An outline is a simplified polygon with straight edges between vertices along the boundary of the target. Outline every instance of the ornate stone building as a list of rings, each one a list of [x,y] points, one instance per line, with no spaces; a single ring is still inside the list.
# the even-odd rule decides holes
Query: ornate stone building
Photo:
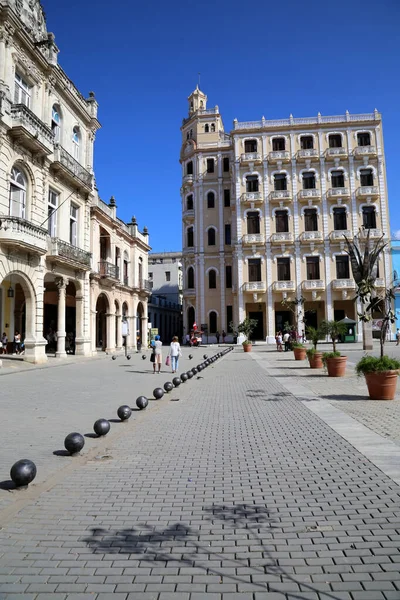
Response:
[[[308,325],[317,325],[324,319],[356,318],[356,306],[353,301],[355,285],[345,248],[344,236],[365,235],[368,228],[372,239],[390,233],[381,115],[376,111],[366,114],[302,118],[245,122],[234,121],[232,132],[226,134],[218,107],[207,109],[207,96],[197,88],[189,97],[189,114],[182,124],[182,144],[180,160],[182,167],[182,225],[184,268],[184,324],[189,330],[194,322],[207,325],[210,333],[228,331],[230,322],[238,323],[248,316],[259,322],[253,338],[274,342],[275,332],[294,320],[292,308],[299,316],[299,330]],[[379,264],[378,288],[385,289],[391,278],[390,254],[388,250]]]
[[[11,343],[16,330],[20,331],[25,344],[25,359],[36,362],[46,361],[49,350],[61,358],[72,343],[76,354],[90,355],[96,347],[90,296],[90,272],[97,273],[98,262],[94,262],[91,255],[91,233],[94,228],[92,205],[98,206],[93,173],[93,147],[96,132],[100,126],[97,117],[97,103],[93,93],[84,97],[58,64],[58,51],[53,34],[47,32],[44,14],[39,0],[0,0],[0,324]],[[110,311],[117,308],[110,297]],[[147,236],[144,236],[143,248],[147,247]],[[143,314],[147,314],[147,307],[143,307]]]
[[[157,329],[164,343],[169,343],[173,336],[177,335],[181,339],[183,333],[182,320],[183,281],[182,272],[182,252],[162,252],[149,254],[149,278],[152,288],[152,294],[149,300],[148,309],[149,322],[153,328]]]

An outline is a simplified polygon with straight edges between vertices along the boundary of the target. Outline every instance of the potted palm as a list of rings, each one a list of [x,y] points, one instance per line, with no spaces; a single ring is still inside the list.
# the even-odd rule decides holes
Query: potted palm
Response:
[[[244,352],[250,352],[252,348],[252,343],[250,340],[251,335],[255,328],[258,324],[258,320],[246,317],[237,327],[238,333],[242,333],[246,339],[242,343],[243,348]]]
[[[327,368],[328,376],[333,377],[343,377],[345,374],[347,360],[347,356],[342,356],[335,346],[338,339],[346,334],[347,330],[346,325],[337,321],[332,320],[330,321],[323,321],[320,328],[322,333],[330,338],[332,343],[333,351],[329,352],[323,353],[322,357],[323,363]]]
[[[309,326],[307,329],[307,337],[312,343],[312,348],[307,350],[307,355],[309,362],[311,368],[315,369],[319,368],[323,368],[323,364],[322,357],[323,356],[322,352],[317,352],[317,345],[320,340],[323,339],[323,333],[320,329]]]
[[[292,343],[292,347],[294,354],[295,360],[305,360],[306,358],[306,348],[302,343],[298,342],[294,342]]]

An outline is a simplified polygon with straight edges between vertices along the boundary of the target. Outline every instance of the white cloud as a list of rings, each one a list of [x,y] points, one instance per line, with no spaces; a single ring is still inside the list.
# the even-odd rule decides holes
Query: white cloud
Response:
[[[400,240],[400,229],[392,231],[391,236],[392,239],[395,240]]]

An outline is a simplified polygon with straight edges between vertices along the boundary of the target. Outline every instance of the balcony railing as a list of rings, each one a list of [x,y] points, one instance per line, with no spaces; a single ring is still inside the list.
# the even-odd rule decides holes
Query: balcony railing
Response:
[[[285,162],[289,161],[290,157],[290,155],[288,151],[282,150],[284,151],[273,151],[269,153],[269,157],[268,157],[270,162],[276,162],[281,161]]]
[[[276,291],[294,291],[295,289],[295,285],[294,281],[290,280],[285,280],[287,281],[275,281],[273,284],[273,290]]]
[[[326,158],[335,158],[346,157],[348,153],[346,148],[342,147],[337,147],[333,148],[330,148],[326,149],[325,154]]]
[[[277,202],[291,200],[292,196],[292,194],[290,190],[273,190],[275,191],[271,191],[269,196],[270,198],[270,202]]]
[[[295,125],[313,125],[339,123],[358,122],[363,122],[370,121],[374,122],[382,120],[379,111],[374,111],[374,113],[364,114],[353,114],[347,113],[343,115],[327,116],[318,115],[314,117],[289,118],[276,120],[269,120],[263,119],[256,121],[240,122],[236,120],[234,122],[234,130],[262,129],[266,129],[287,127]]]
[[[108,262],[104,260],[103,260],[98,263],[98,271],[101,277],[115,279],[119,280],[119,268],[118,266]]]
[[[188,174],[183,177],[183,184],[190,185],[194,184],[193,183],[194,178],[193,174]]]
[[[318,231],[306,231],[301,234],[301,241],[304,242],[309,242],[322,241],[323,237],[323,236],[322,232]]]
[[[348,239],[352,238],[352,234],[350,230],[333,230],[335,231],[331,231],[330,236],[331,241],[342,241],[345,239],[345,235]]]
[[[323,280],[317,279],[315,280],[304,280],[302,283],[303,290],[307,291],[320,290],[324,290],[325,288],[325,283]]]
[[[151,291],[153,288],[153,282],[145,279],[144,280],[140,280],[139,283],[140,290],[146,292],[151,292]]]
[[[367,238],[369,231],[369,235],[370,239],[374,239],[382,237],[383,233],[381,229],[375,228],[369,228],[371,229],[366,228],[362,228],[360,231],[360,237],[364,239]]]
[[[357,197],[363,197],[361,198],[371,197],[375,197],[379,195],[379,190],[378,186],[362,186],[358,188],[357,187],[356,193]]]
[[[293,243],[294,238],[292,232],[281,232],[277,233],[273,233],[271,236],[271,242],[274,243],[284,244],[285,243]]]
[[[335,199],[339,198],[348,197],[350,196],[350,193],[349,188],[343,187],[339,187],[335,188],[330,188],[327,193],[327,197],[330,198]]]
[[[349,290],[355,289],[355,281],[352,279],[335,279],[332,281],[332,285],[334,289],[338,289]]]
[[[243,291],[246,292],[265,292],[266,290],[266,282],[262,281],[257,281],[255,282],[247,282],[243,284]]]
[[[56,144],[54,150],[54,161],[53,165],[60,169],[70,180],[76,182],[76,178],[86,189],[90,190],[92,186],[92,174],[88,171],[71,155],[59,144]]]
[[[183,295],[186,296],[192,297],[196,295],[196,291],[195,288],[185,288],[183,291]]]
[[[243,244],[263,244],[265,243],[265,239],[263,234],[247,234],[243,235],[242,240]]]
[[[304,201],[319,199],[321,198],[321,191],[318,189],[303,189],[298,192],[298,198],[300,201]]]
[[[375,281],[375,287],[379,289],[381,289],[386,288],[385,279],[383,278],[377,278]]]
[[[256,152],[249,152],[247,153],[242,153],[240,159],[242,163],[256,162],[257,163],[261,162],[261,154]]]
[[[12,137],[19,140],[21,144],[40,154],[47,155],[54,151],[54,135],[50,128],[37,117],[28,107],[23,104],[14,104],[11,108],[12,127],[10,134]]]
[[[125,276],[123,279],[123,282],[125,286],[128,286],[129,284],[129,277]]]
[[[357,146],[359,147],[354,148],[353,153],[356,158],[360,157],[369,156],[376,156],[377,152],[375,146]]]
[[[318,159],[318,151],[315,149],[299,149],[297,153],[297,160]]]
[[[183,211],[183,218],[188,219],[194,219],[195,214],[194,209],[185,209],[187,210]]]
[[[47,230],[34,224],[27,220],[11,216],[0,215],[0,243],[10,246],[14,246],[40,254],[45,254],[47,250],[48,233]]]
[[[81,265],[85,267],[90,268],[91,264],[91,253],[84,250],[80,248],[70,244],[58,238],[51,238],[51,250],[50,254],[66,260],[66,261]]]
[[[247,203],[256,202],[262,202],[263,198],[261,192],[246,192],[242,194],[242,201]]]

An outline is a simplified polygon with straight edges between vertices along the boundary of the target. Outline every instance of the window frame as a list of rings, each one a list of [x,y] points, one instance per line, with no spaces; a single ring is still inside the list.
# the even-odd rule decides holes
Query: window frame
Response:
[[[52,237],[57,237],[56,232],[57,234],[57,210],[59,205],[59,201],[60,195],[55,189],[49,188],[48,193],[48,201],[47,205],[48,209],[47,213],[48,215],[48,234]],[[50,209],[53,211],[50,214]],[[53,199],[55,202],[50,201]]]
[[[215,246],[216,244],[216,231],[215,227],[212,226],[207,229],[207,245],[210,246]]]
[[[215,173],[215,159],[213,158],[207,158],[206,161],[206,170],[207,174],[211,174]]]
[[[215,207],[215,193],[212,191],[208,191],[207,194],[207,209],[214,209]]]
[[[350,265],[349,256],[345,255],[336,255],[335,258],[336,274],[336,278],[339,279],[349,279],[350,277]],[[343,274],[338,271],[343,268],[344,269]],[[341,265],[339,270],[338,268],[340,264]]]
[[[27,179],[25,174],[21,169],[14,165],[11,170],[11,174],[9,192],[9,215],[22,219],[26,219],[27,187]],[[13,199],[13,192],[15,195],[18,191],[18,200]],[[18,176],[22,177],[23,184],[18,181]],[[12,209],[17,205],[18,210],[16,211]],[[19,174],[15,177],[14,176],[15,172]]]
[[[24,105],[31,110],[32,91],[32,87],[26,79],[25,80],[16,69],[14,77],[14,104],[20,104]]]
[[[71,202],[70,206],[69,227],[69,242],[72,246],[79,247],[79,238],[78,240],[79,234],[78,228],[79,218],[79,206]],[[72,214],[74,209],[76,212],[75,216]],[[75,233],[74,231],[75,228]]]
[[[347,209],[344,207],[333,207],[332,213],[333,219],[334,232],[335,231],[346,231],[347,229]],[[344,220],[345,226],[346,227],[336,227],[336,223],[342,221],[340,220]]]

